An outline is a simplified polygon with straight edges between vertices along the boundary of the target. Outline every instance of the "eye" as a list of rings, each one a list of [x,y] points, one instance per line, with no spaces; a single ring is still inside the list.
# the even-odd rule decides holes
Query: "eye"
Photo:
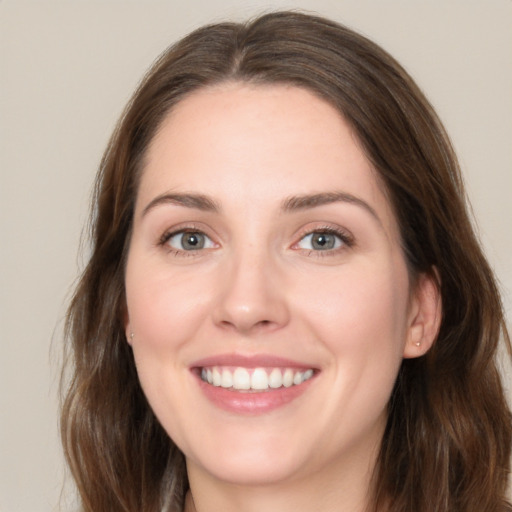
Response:
[[[180,231],[166,235],[162,241],[165,244],[178,251],[197,251],[197,250],[213,248],[215,245],[209,237],[203,233],[198,231]]]
[[[349,242],[344,235],[331,231],[316,231],[306,235],[297,243],[297,247],[301,249],[319,251],[326,251],[338,249],[344,244],[349,245]]]

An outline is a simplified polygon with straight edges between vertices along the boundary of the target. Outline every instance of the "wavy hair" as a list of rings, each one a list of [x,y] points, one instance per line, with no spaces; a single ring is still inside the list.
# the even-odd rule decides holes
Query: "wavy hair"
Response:
[[[145,77],[126,108],[104,154],[95,185],[90,231],[92,252],[68,310],[66,334],[68,362],[61,419],[61,431],[65,453],[86,512],[154,512],[182,510],[188,483],[183,455],[156,420],[139,385],[132,352],[124,334],[123,317],[125,310],[124,269],[130,237],[135,199],[146,150],[165,116],[179,101],[196,90],[231,80],[255,84],[287,84],[306,88],[335,107],[352,128],[379,177],[398,221],[404,251],[412,278],[423,272],[434,277],[442,296],[443,314],[439,334],[433,347],[423,358],[403,360],[389,404],[389,414],[371,489],[371,510],[429,512],[512,511],[505,498],[510,466],[512,423],[496,362],[499,339],[512,351],[496,281],[472,228],[457,160],[446,132],[430,104],[404,69],[380,47],[349,29],[324,18],[293,12],[274,12],[244,24],[222,23],[199,28],[163,53]]]

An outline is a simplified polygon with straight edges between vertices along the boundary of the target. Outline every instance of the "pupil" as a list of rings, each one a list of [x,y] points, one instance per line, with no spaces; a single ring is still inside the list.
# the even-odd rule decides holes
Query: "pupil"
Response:
[[[334,247],[334,239],[333,235],[322,233],[314,235],[312,240],[312,244],[315,249],[330,249]]]
[[[184,249],[201,249],[204,245],[204,239],[201,234],[197,233],[189,233],[184,236],[182,244]]]

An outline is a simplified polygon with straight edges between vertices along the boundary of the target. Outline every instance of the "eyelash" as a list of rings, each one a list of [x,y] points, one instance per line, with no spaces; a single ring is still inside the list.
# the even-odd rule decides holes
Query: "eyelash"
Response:
[[[203,230],[196,226],[191,225],[189,226],[183,227],[164,232],[164,234],[160,237],[158,245],[166,249],[171,255],[178,257],[191,257],[198,256],[202,249],[194,250],[181,250],[171,247],[168,243],[174,236],[187,233],[204,235],[206,237],[211,240],[211,239]]]
[[[355,247],[355,240],[352,234],[351,234],[345,230],[338,228],[334,228],[331,226],[326,226],[305,230],[301,235],[299,241],[292,246],[295,247],[308,236],[315,234],[321,234],[332,235],[338,238],[341,242],[341,247],[326,250],[302,249],[307,252],[307,255],[313,257],[331,257],[339,254],[340,250],[341,251]]]
[[[304,231],[300,236],[299,240],[291,246],[299,250],[307,251],[307,256],[318,257],[326,257],[333,256],[345,249],[354,247],[355,243],[354,237],[347,231],[329,226],[325,226]],[[196,233],[204,236],[211,240],[211,239],[201,228],[194,226],[189,226],[165,232],[159,239],[158,245],[165,248],[172,255],[178,257],[191,257],[198,256],[203,249],[191,250],[181,250],[171,247],[168,243],[174,236],[187,233]],[[338,238],[341,242],[341,247],[323,250],[307,249],[302,249],[296,246],[307,237],[316,234],[320,234],[332,235]]]

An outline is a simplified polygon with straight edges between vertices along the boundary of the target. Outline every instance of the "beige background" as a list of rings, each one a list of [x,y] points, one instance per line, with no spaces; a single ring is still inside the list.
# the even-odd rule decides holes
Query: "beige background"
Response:
[[[307,0],[287,1],[199,0],[155,2],[131,1],[0,1],[0,429],[0,512],[56,511],[64,473],[57,432],[57,392],[62,319],[71,286],[83,261],[77,254],[80,233],[87,215],[87,205],[94,173],[108,137],[123,106],[147,66],[171,42],[204,22],[229,18],[239,19],[273,8],[300,7],[326,14],[367,34],[395,55],[418,81],[443,118],[458,150],[485,248],[502,283],[509,320],[512,312],[512,0]]]

